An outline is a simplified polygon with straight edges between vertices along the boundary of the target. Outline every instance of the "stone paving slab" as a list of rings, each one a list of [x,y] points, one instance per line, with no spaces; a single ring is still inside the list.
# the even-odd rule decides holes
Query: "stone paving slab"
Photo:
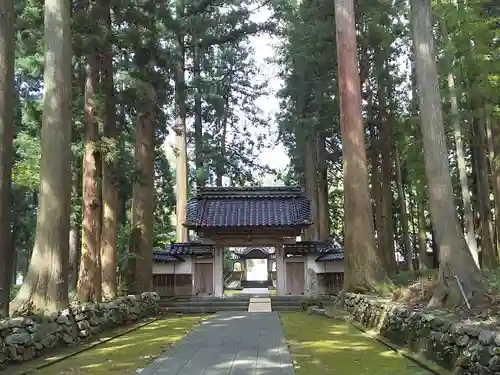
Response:
[[[293,375],[293,370],[291,357],[286,345],[284,334],[278,314],[274,312],[253,313],[249,312],[221,312],[214,317],[205,321],[199,326],[179,341],[169,350],[152,362],[150,366],[140,372],[140,375]]]

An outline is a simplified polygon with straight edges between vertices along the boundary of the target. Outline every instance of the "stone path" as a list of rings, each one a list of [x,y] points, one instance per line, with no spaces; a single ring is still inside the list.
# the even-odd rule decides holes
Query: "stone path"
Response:
[[[248,312],[239,313],[233,312],[223,312],[204,322],[157,359],[147,368],[140,372],[140,375],[293,375],[292,361],[286,345],[283,331],[278,314],[271,312],[254,313]]]

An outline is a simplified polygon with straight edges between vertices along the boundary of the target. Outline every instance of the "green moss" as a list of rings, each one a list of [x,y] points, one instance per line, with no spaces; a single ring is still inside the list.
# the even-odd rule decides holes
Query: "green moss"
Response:
[[[367,337],[344,321],[327,319],[323,317],[301,313],[284,313],[280,314],[287,341],[289,345],[294,363],[295,375],[316,375],[345,374],[368,375],[420,375],[429,373],[416,365],[416,364],[381,345],[377,341]]]
[[[99,374],[114,375],[134,375],[137,369],[146,367],[151,360],[185,335],[203,320],[207,316],[188,315],[190,316],[173,316],[157,321],[124,335],[57,363],[37,371],[33,374],[42,375],[95,375]]]

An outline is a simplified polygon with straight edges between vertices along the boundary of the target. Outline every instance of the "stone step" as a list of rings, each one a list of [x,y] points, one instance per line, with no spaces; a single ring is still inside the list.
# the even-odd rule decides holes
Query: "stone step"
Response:
[[[302,310],[301,306],[287,306],[283,305],[277,306],[272,305],[272,311],[279,312],[297,312],[302,311]]]
[[[168,307],[165,309],[167,313],[194,313],[192,314],[199,313],[215,313],[223,311],[233,311],[237,312],[248,311],[248,306],[206,306],[186,307],[182,307],[176,306],[178,307]]]
[[[191,301],[172,301],[168,302],[161,302],[159,306],[166,307],[186,307],[211,306],[209,307],[216,306],[214,307],[221,306],[225,306],[229,307],[234,306],[234,307],[241,306],[248,306],[249,301]]]
[[[271,312],[271,302],[269,297],[266,298],[262,297],[258,297],[254,298],[251,298],[248,307],[248,311],[251,312]]]
[[[223,297],[205,296],[192,296],[180,297],[162,298],[160,302],[170,302],[174,301],[183,302],[195,302],[199,301],[204,302],[212,302],[235,301],[244,301],[248,302],[251,297],[247,295],[243,295],[237,294],[235,295],[231,295]]]

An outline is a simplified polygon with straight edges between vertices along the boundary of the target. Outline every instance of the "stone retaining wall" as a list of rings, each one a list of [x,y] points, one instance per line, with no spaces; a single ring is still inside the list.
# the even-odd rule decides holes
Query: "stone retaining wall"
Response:
[[[72,346],[106,329],[116,326],[134,322],[144,317],[156,315],[159,309],[159,296],[153,292],[147,292],[140,295],[132,295],[121,297],[113,301],[100,303],[73,304],[68,308],[56,314],[11,318],[0,321],[0,369],[6,364],[26,361],[40,356],[48,349],[61,345]]]
[[[347,293],[344,302],[344,306],[354,319],[368,328],[376,328],[379,334],[398,346],[403,347],[412,352],[420,354],[456,375],[470,375],[474,374],[487,375],[500,375],[500,332],[484,330],[479,328],[456,323],[437,313],[432,314],[423,312],[411,311],[402,306],[395,305],[388,300],[382,300],[369,296]]]

